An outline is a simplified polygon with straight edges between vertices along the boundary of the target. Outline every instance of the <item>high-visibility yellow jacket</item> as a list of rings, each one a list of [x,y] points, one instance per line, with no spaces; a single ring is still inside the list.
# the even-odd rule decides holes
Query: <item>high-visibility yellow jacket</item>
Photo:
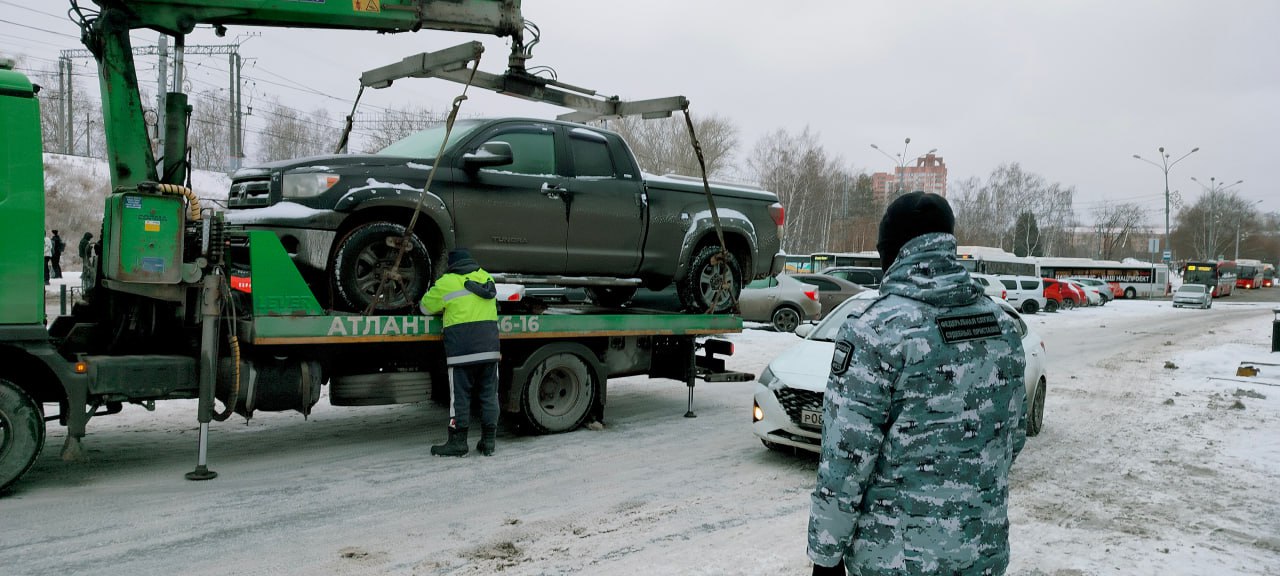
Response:
[[[443,312],[444,342],[448,365],[462,365],[498,361],[500,357],[497,319],[496,286],[491,276],[469,259],[450,268],[449,272],[441,276],[421,300],[421,308],[424,313],[434,315]]]

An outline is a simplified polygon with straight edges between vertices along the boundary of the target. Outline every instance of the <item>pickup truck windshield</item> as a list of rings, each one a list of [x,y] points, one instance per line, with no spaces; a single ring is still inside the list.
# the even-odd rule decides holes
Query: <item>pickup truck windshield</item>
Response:
[[[445,126],[443,122],[436,126],[410,135],[380,150],[377,155],[397,156],[417,158],[433,158],[440,150],[440,146],[445,134]],[[449,146],[453,145],[464,138],[479,126],[482,122],[475,120],[457,120],[449,136]]]

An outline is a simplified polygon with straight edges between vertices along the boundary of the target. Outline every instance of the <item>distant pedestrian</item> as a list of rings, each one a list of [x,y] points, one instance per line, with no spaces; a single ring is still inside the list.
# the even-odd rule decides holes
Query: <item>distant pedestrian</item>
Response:
[[[66,244],[60,235],[58,230],[54,229],[52,233],[51,243],[52,242],[51,258],[50,262],[51,266],[52,278],[58,279],[62,278],[62,272],[60,262],[60,258],[65,250]]]
[[[421,307],[425,314],[443,314],[444,343],[451,394],[450,422],[447,430],[448,438],[445,444],[431,446],[431,454],[443,456],[465,456],[468,452],[467,438],[473,398],[478,398],[481,408],[481,438],[476,450],[487,457],[495,452],[498,414],[498,363],[500,356],[497,316],[496,284],[488,273],[482,269],[466,250],[453,250],[448,253],[448,269],[422,298]]]
[[[1025,443],[1024,350],[1013,319],[990,299],[957,261],[953,214],[944,197],[914,191],[891,202],[880,224],[878,248],[885,271],[878,298],[850,314],[837,336],[824,401],[822,448],[808,529],[808,552],[816,575],[932,575],[1001,576],[1009,563],[1007,503],[1010,467]]]
[[[92,244],[93,234],[86,231],[79,243],[78,250],[78,255],[82,262],[82,266],[89,261],[89,253]]]
[[[52,241],[47,235],[44,239],[44,269],[45,285],[49,285],[51,269],[52,251]]]

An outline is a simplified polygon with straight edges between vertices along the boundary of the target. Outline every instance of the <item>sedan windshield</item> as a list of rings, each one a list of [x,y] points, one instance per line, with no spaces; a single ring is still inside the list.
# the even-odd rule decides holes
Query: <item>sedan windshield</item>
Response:
[[[445,136],[445,124],[441,123],[433,127],[411,134],[377,152],[377,155],[398,156],[424,159],[435,157]],[[453,146],[481,125],[481,121],[475,120],[461,120],[456,122],[449,134],[449,146]]]

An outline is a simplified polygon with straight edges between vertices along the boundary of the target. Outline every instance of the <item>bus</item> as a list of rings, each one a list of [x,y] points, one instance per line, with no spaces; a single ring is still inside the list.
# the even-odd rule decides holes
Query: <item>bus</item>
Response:
[[[831,267],[840,266],[879,267],[880,263],[879,253],[875,251],[867,251],[863,252],[841,253],[821,252],[810,254],[812,273],[820,273],[824,270]]]
[[[1236,283],[1236,266],[1234,261],[1206,261],[1202,262],[1189,262],[1184,266],[1182,284],[1202,284],[1210,287],[1212,297],[1216,298],[1230,295]]]
[[[980,246],[957,246],[957,256],[959,263],[970,272],[974,272],[993,275],[1013,275],[1041,277],[1040,268],[1035,259],[1017,256],[999,248]]]
[[[1260,260],[1252,259],[1236,259],[1236,279],[1235,288],[1256,289],[1262,287],[1263,277],[1263,264]]]
[[[1062,258],[1040,257],[1035,259],[1038,263],[1043,276],[1056,279],[1075,277],[1097,278],[1106,282],[1117,292],[1127,299],[1161,297],[1168,295],[1171,288],[1168,265],[1128,260],[1123,262],[1082,258]]]
[[[1276,270],[1274,265],[1269,263],[1263,263],[1262,272],[1262,286],[1268,288],[1273,287],[1275,283]]]

